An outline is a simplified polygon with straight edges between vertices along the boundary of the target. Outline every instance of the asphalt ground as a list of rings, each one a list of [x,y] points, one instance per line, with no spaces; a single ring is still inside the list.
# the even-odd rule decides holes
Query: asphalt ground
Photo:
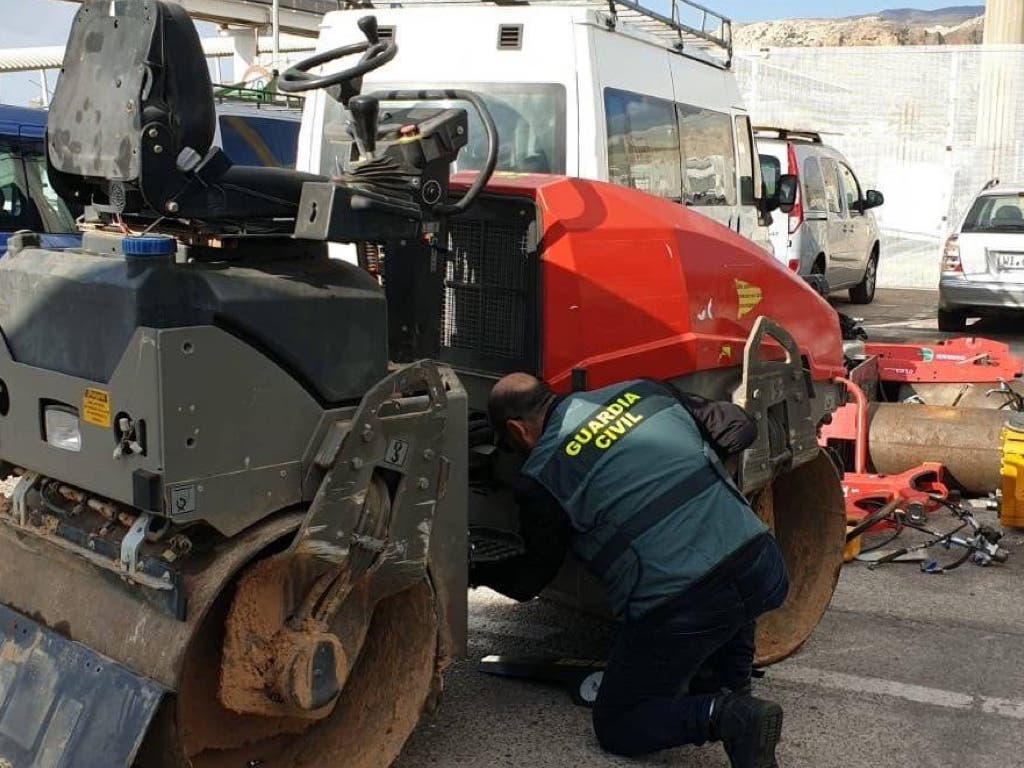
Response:
[[[936,317],[937,295],[936,291],[914,290],[879,289],[872,304],[863,306],[853,305],[839,299],[832,300],[838,310],[853,317],[861,318],[871,340],[886,341],[907,341],[953,337],[959,335],[978,336],[1001,341],[1010,345],[1011,351],[1024,357],[1024,315],[1009,314],[972,320],[969,324],[965,334],[942,333],[938,331]]]
[[[831,607],[809,642],[793,657],[769,669],[756,694],[779,701],[785,709],[785,728],[778,755],[781,768],[1011,768],[1024,763],[1024,532],[1010,532],[1004,541],[1011,554],[1007,565],[982,568],[969,563],[945,575],[924,575],[916,564],[892,564],[872,571],[859,562],[844,567]],[[573,704],[567,691],[556,686],[492,677],[478,671],[478,660],[487,655],[552,655],[599,659],[610,644],[614,627],[542,599],[519,605],[488,590],[471,591],[469,655],[447,671],[445,696],[437,713],[426,717],[409,742],[397,766],[539,767],[544,766],[671,766],[675,768],[720,768],[728,765],[719,745],[678,749],[640,760],[617,759],[601,753],[592,732],[589,711]],[[839,310],[861,318],[872,339],[937,338],[934,292],[880,290],[873,306],[855,307],[837,301]],[[970,333],[1000,338],[1024,354],[1024,323],[984,320],[969,329]],[[936,518],[936,526],[950,524],[946,518]]]

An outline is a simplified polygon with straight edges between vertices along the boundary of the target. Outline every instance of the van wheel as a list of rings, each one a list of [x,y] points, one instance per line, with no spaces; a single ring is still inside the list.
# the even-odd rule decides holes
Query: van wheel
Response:
[[[878,251],[876,247],[870,258],[862,280],[860,283],[849,290],[849,297],[852,304],[869,304],[873,301],[875,294],[877,278],[878,262]]]
[[[963,332],[966,328],[967,316],[965,310],[945,310],[940,308],[937,313],[938,329],[943,332]]]

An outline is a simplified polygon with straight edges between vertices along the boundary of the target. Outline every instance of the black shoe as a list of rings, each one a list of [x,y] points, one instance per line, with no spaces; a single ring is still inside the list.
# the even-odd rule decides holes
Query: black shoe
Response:
[[[781,706],[776,703],[740,694],[733,693],[716,699],[712,719],[712,736],[721,740],[729,757],[732,768],[778,768],[775,756],[775,749],[781,737],[783,714]]]

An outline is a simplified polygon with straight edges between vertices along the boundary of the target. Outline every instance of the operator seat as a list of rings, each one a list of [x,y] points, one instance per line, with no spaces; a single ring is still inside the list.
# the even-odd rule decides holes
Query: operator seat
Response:
[[[47,148],[53,186],[64,196],[109,213],[236,223],[296,216],[302,183],[323,178],[284,169],[236,166],[213,144],[216,124],[215,102],[206,59],[195,26],[181,5],[161,0],[113,3],[108,0],[86,0],[76,15],[48,121]]]
[[[547,154],[544,150],[537,150],[535,153],[527,155],[524,159],[521,168],[524,173],[551,174],[551,166]]]

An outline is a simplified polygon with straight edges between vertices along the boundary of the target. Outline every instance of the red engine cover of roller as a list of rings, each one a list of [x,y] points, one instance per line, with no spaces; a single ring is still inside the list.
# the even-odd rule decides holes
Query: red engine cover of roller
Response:
[[[601,182],[553,176],[494,174],[488,193],[532,198],[538,208],[541,232],[542,373],[554,388],[568,388],[573,368],[586,370],[588,388],[596,388],[632,377],[672,378],[696,371],[741,365],[745,341],[757,317],[767,315],[787,329],[809,361],[813,380],[826,380],[845,374],[841,335],[836,312],[805,283],[759,247],[729,229],[681,205],[638,191]]]

